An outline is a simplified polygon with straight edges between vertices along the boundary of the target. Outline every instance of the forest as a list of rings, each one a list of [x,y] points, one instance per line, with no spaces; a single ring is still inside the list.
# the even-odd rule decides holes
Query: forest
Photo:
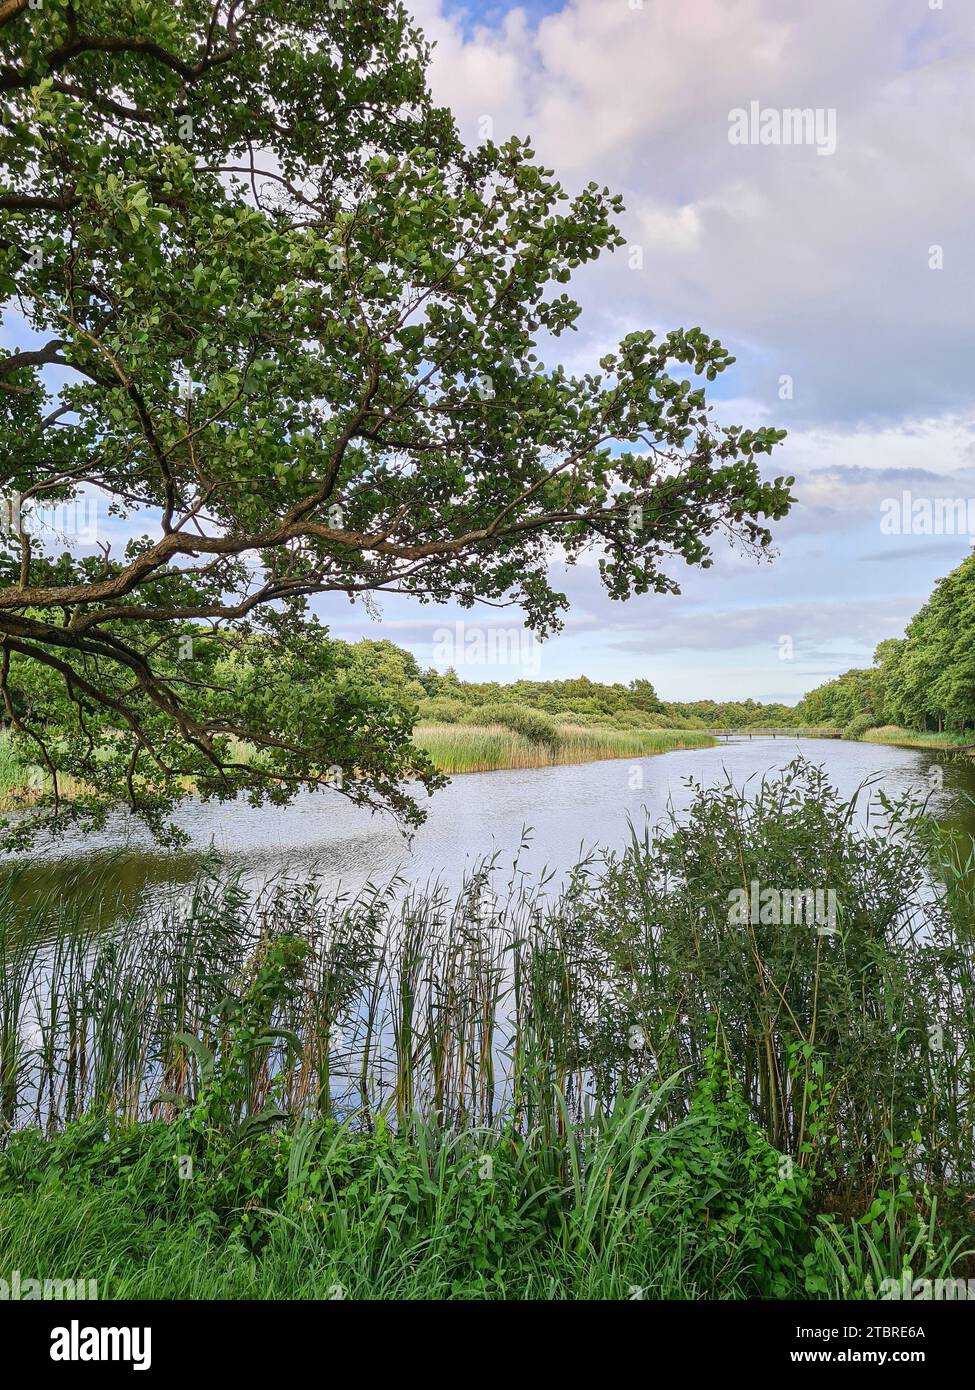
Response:
[[[695,699],[687,702],[660,699],[651,681],[642,677],[623,683],[604,684],[585,677],[551,681],[521,680],[510,683],[461,681],[455,672],[422,671],[407,653],[399,653],[404,676],[419,703],[420,721],[466,722],[478,708],[509,701],[555,716],[570,716],[574,722],[637,728],[703,729],[792,728],[842,730],[850,737],[860,737],[872,730],[898,729],[913,734],[932,733],[959,736],[975,727],[975,554],[965,560],[937,583],[931,596],[910,621],[902,638],[885,638],[876,648],[872,667],[848,671],[808,692],[796,705],[752,700]]]

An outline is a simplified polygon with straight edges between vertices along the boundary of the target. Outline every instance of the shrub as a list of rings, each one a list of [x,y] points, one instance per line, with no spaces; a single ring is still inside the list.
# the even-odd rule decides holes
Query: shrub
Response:
[[[561,742],[559,730],[555,723],[543,713],[518,704],[499,702],[475,707],[465,715],[463,722],[478,725],[499,724],[535,744],[543,744],[555,750]]]
[[[877,721],[876,716],[863,713],[856,716],[845,728],[842,735],[845,740],[858,740],[869,731],[877,727]]]
[[[668,723],[664,716],[644,711],[636,710],[632,711],[623,711],[612,716],[609,721],[614,728],[623,730],[636,729],[658,729],[667,727]]]
[[[444,696],[436,696],[419,700],[419,722],[444,723],[450,724],[462,722],[470,707],[463,701]]]

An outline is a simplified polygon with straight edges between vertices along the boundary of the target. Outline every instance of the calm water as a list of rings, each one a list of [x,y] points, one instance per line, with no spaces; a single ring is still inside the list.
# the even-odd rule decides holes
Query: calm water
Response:
[[[548,869],[557,879],[588,850],[620,847],[628,837],[628,822],[657,821],[670,801],[679,811],[692,799],[687,778],[712,786],[730,776],[737,786],[780,767],[799,753],[825,767],[833,784],[845,795],[869,778],[892,794],[912,790],[922,797],[930,788],[929,769],[937,757],[927,752],[843,741],[747,737],[724,740],[716,748],[680,751],[650,758],[459,776],[426,803],[428,821],[408,840],[389,819],[352,806],[333,793],[305,794],[288,809],[188,802],[177,818],[192,839],[186,852],[162,854],[128,817],[119,817],[104,834],[63,841],[18,874],[22,891],[29,897],[67,889],[130,908],[146,897],[170,891],[191,880],[209,848],[257,881],[281,871],[317,871],[327,885],[354,892],[369,880],[383,883],[398,873],[414,884],[436,879],[454,888],[475,863],[497,852],[502,869],[518,860],[519,870],[536,874]],[[975,763],[959,760],[943,766],[944,788],[933,798],[933,809],[975,831]]]

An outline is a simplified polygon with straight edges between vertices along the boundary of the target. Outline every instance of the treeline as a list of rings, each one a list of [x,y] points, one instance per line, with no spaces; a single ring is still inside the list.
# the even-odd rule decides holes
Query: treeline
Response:
[[[910,622],[903,638],[883,641],[876,650],[872,669],[850,671],[810,692],[797,707],[801,723],[842,725],[854,734],[875,726],[896,725],[916,731],[961,731],[975,727],[975,556],[969,557],[937,584],[931,597]]]
[[[559,680],[463,681],[455,670],[422,669],[413,654],[386,640],[334,644],[342,650],[341,662],[356,681],[391,700],[418,708],[420,722],[450,724],[475,722],[479,709],[494,723],[498,705],[536,712],[564,722],[629,728],[716,729],[790,727],[796,724],[797,709],[780,703],[763,703],[756,700],[671,702],[660,700],[651,681],[641,677],[626,683],[601,683],[584,676]]]
[[[585,676],[555,681],[521,680],[510,683],[462,681],[453,669],[443,673],[417,670],[416,677],[426,693],[419,706],[421,720],[441,722],[468,722],[479,709],[508,703],[581,724],[608,724],[622,728],[662,728],[689,729],[788,726],[795,721],[795,710],[785,705],[746,701],[719,701],[667,702],[660,699],[649,679],[632,679],[628,684],[595,682]]]

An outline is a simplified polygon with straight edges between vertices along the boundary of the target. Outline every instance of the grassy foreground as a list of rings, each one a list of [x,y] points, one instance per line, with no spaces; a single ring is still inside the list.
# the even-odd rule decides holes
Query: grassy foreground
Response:
[[[95,1280],[100,1298],[619,1299],[869,1296],[909,1264],[917,1277],[945,1277],[958,1263],[962,1245],[949,1249],[932,1210],[926,1224],[893,1195],[875,1204],[869,1223],[853,1229],[814,1213],[811,1183],[802,1171],[783,1181],[781,1158],[727,1090],[719,1067],[699,1090],[685,1120],[675,1127],[661,1123],[663,1088],[635,1087],[611,1114],[542,1141],[511,1128],[443,1130],[428,1120],[395,1134],[379,1119],[372,1132],[322,1119],[273,1134],[224,1132],[198,1109],[186,1123],[126,1125],[81,1121],[53,1141],[30,1132],[12,1137],[0,1166],[0,1266],[43,1278]]]
[[[559,725],[556,740],[533,739],[499,724],[481,725],[444,724],[440,725],[419,725],[414,732],[414,742],[426,751],[440,770],[452,774],[582,763],[606,759],[637,758],[683,749],[715,746],[717,739],[704,732],[657,729],[625,730],[596,726]]]
[[[800,760],[747,795],[729,785],[698,791],[688,812],[601,861],[581,865],[559,897],[513,872],[506,890],[485,864],[458,894],[368,890],[353,901],[326,897],[314,879],[280,879],[254,895],[215,866],[187,898],[153,899],[140,914],[100,933],[65,899],[18,911],[12,885],[0,901],[0,1267],[33,1279],[96,1279],[101,1297],[595,1298],[888,1296],[909,1281],[974,1277],[975,1104],[969,1060],[975,1051],[975,896],[965,850],[924,819],[907,797],[863,830],[817,770]],[[796,887],[833,892],[827,926],[793,909]],[[752,897],[762,910],[742,918],[740,904]]]

